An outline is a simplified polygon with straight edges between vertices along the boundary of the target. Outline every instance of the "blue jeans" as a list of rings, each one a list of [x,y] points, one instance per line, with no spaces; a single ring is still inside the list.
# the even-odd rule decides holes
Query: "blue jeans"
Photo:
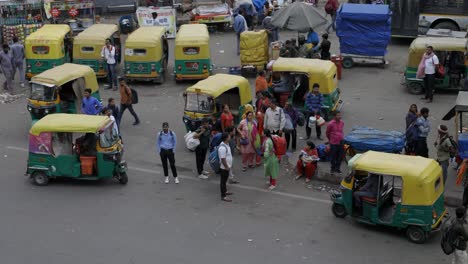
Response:
[[[332,14],[331,15],[331,24],[326,28],[326,32],[329,32],[331,27],[332,28],[333,28],[334,31],[336,31],[336,13]]]
[[[330,147],[330,156],[331,162],[330,160],[331,166],[331,170],[335,171],[336,170],[340,170],[340,167],[344,153],[344,148],[342,144],[336,144],[338,145],[331,144]]]
[[[113,87],[118,88],[116,72],[116,64],[107,64],[108,80],[110,88],[111,87]]]
[[[446,185],[446,183],[448,172],[449,160],[444,160],[446,161],[439,161],[439,163],[442,169],[444,182],[444,185]]]

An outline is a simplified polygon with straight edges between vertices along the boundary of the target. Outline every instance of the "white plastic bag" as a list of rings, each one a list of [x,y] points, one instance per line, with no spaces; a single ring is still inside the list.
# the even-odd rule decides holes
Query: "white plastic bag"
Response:
[[[197,133],[189,131],[184,137],[186,145],[186,147],[190,150],[195,150],[195,149],[200,143],[199,139],[195,139],[194,136]]]
[[[317,120],[315,116],[310,116],[309,119],[308,127],[311,128],[315,127],[315,124]]]

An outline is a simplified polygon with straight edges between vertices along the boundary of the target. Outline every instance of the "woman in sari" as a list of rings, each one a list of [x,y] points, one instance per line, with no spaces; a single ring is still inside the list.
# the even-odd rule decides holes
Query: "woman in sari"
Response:
[[[269,178],[268,184],[270,185],[268,190],[272,190],[276,188],[276,182],[279,172],[279,163],[274,151],[274,144],[272,138],[271,131],[267,129],[263,131],[265,135],[265,140],[263,144],[264,154],[263,152],[264,158],[264,175]]]
[[[299,156],[299,160],[298,160],[296,165],[297,171],[297,175],[295,179],[296,180],[300,179],[305,173],[306,179],[306,183],[310,182],[310,181],[316,170],[317,169],[318,153],[314,143],[312,141],[308,141],[306,146],[301,152]]]
[[[246,112],[246,118],[241,121],[237,129],[240,136],[240,148],[242,157],[243,171],[246,171],[248,167],[252,168],[255,167],[255,162],[256,150],[260,145],[260,136],[257,129],[257,124],[254,118],[253,111],[248,111],[250,112]]]

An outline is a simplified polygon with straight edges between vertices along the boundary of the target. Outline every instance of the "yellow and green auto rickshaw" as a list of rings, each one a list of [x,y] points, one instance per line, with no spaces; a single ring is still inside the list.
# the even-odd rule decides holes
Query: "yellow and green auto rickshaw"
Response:
[[[439,230],[446,212],[444,204],[444,186],[441,167],[435,160],[421,157],[370,151],[363,154],[358,154],[349,161],[351,172],[341,183],[341,192],[332,194],[332,212],[336,217],[343,218],[348,214],[360,222],[372,225],[382,225],[404,230],[409,240],[415,243],[424,243],[431,232]],[[377,189],[365,191],[376,194],[372,197],[360,196],[361,207],[356,206],[356,194],[370,179],[375,180],[373,186]]]
[[[128,80],[138,80],[153,81],[159,83],[163,83],[167,72],[168,52],[168,45],[166,37],[166,31],[165,27],[159,26],[146,26],[139,28],[129,35],[126,41],[125,46],[124,63],[125,61],[125,75]]]
[[[31,80],[31,92],[28,101],[27,108],[31,115],[32,120],[34,122],[48,114],[53,113],[81,113],[81,104],[85,89],[88,88],[92,91],[91,95],[100,100],[99,87],[94,71],[89,66],[67,63],[44,72],[35,76]]]
[[[405,79],[408,90],[411,94],[422,94],[424,91],[424,83],[423,79],[417,78],[417,71],[423,55],[425,53],[428,46],[432,46],[439,60],[440,64],[444,66],[445,72],[444,76],[436,76],[434,88],[438,90],[454,90],[459,91],[461,88],[462,75],[467,76],[468,72],[468,61],[464,55],[468,48],[468,39],[464,38],[448,37],[418,37],[410,44],[409,51],[408,60],[405,72]]]
[[[68,25],[56,24],[47,24],[42,27],[27,37],[25,41],[26,73],[26,77],[29,79],[35,75],[52,68],[71,61],[72,41],[71,30]]]
[[[122,184],[126,184],[128,180],[126,172],[128,167],[123,159],[123,145],[113,121],[106,116],[79,115],[67,114],[50,114],[35,123],[29,131],[29,152],[26,176],[30,176],[35,184],[42,186],[48,184],[50,178],[67,177],[82,180],[94,180],[110,178],[115,178]]]
[[[312,88],[315,83],[319,84],[320,88],[320,93],[324,96],[323,109],[323,116],[327,121],[334,111],[341,111],[344,102],[340,99],[340,88],[338,88],[337,70],[335,64],[330,61],[317,59],[295,58],[286,58],[280,57],[272,63],[271,69],[271,85],[269,90],[276,98],[282,108],[287,101],[292,103],[295,108],[301,111],[305,111],[305,102],[304,97]]]
[[[187,131],[195,131],[200,125],[203,119],[208,120],[213,114],[217,116],[221,114],[223,105],[227,104],[237,124],[242,116],[244,109],[244,105],[252,103],[252,93],[248,80],[241,76],[225,74],[216,74],[198,82],[192,86],[186,89],[184,94],[185,102],[183,121],[186,127]]]
[[[107,39],[110,39],[116,50],[115,56],[118,64],[121,62],[121,46],[119,29],[117,25],[111,24],[94,24],[80,33],[74,38],[73,45],[73,62],[77,64],[87,65],[93,69],[98,78],[103,78],[107,77],[107,70],[106,61],[102,58],[101,53]]]
[[[175,42],[174,55],[175,58],[174,71],[176,81],[180,80],[197,79],[204,79],[211,75],[212,71],[212,67],[210,53],[210,49],[209,45],[210,39],[207,27],[205,24],[187,24],[181,26],[177,34]]]

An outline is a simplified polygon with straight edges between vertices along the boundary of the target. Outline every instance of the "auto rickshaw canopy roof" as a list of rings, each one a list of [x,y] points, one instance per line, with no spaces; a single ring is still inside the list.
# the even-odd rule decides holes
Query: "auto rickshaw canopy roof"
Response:
[[[468,39],[463,38],[445,37],[418,37],[410,44],[409,50],[408,67],[417,68],[421,60],[422,56],[426,50],[427,46],[432,46],[434,49],[434,51],[455,51],[464,52],[467,47],[468,43]]]
[[[32,126],[30,130],[30,134],[37,136],[44,132],[58,132],[85,133],[98,133],[102,129],[108,126],[112,121],[109,117],[105,116],[90,115],[76,114],[66,114],[61,113],[57,114],[49,114],[44,117],[38,121]]]
[[[441,167],[435,160],[422,157],[371,151],[368,151],[357,158],[352,165],[354,170],[364,171],[377,174],[396,176],[400,176],[403,182],[402,193],[402,204],[411,205],[432,205],[443,192],[443,180],[441,179],[442,171]]]
[[[74,44],[86,44],[99,45],[103,45],[103,44],[107,38],[111,38],[114,33],[119,31],[118,25],[112,24],[94,24],[77,35],[74,39]]]
[[[219,96],[225,92],[234,88],[239,88],[239,94],[242,106],[243,105],[251,101],[252,99],[250,84],[246,78],[240,76],[227,74],[216,74],[198,82],[192,86],[187,88],[186,92],[207,94],[215,98]]]
[[[177,33],[175,43],[177,45],[185,46],[186,45],[204,46],[208,46],[210,38],[208,30],[206,24],[186,24],[182,25]]]
[[[71,30],[70,26],[63,24],[46,24],[36,31],[30,34],[26,39],[26,44],[31,43],[41,43],[45,44],[49,43],[56,44],[61,44],[66,36]]]
[[[145,26],[139,28],[129,35],[125,43],[126,47],[159,47],[161,44],[161,37],[165,35],[166,29],[162,26]]]
[[[56,86],[60,86],[70,81],[80,78],[84,78],[86,87],[87,88],[91,89],[93,93],[99,90],[99,87],[94,70],[90,67],[86,65],[75,64],[71,63],[65,63],[65,64],[58,66],[43,72],[35,76],[30,81],[34,83],[47,84]]]
[[[460,91],[458,94],[455,105],[451,109],[442,119],[443,120],[449,120],[454,117],[456,116],[457,112],[468,112],[468,92],[464,91]]]

